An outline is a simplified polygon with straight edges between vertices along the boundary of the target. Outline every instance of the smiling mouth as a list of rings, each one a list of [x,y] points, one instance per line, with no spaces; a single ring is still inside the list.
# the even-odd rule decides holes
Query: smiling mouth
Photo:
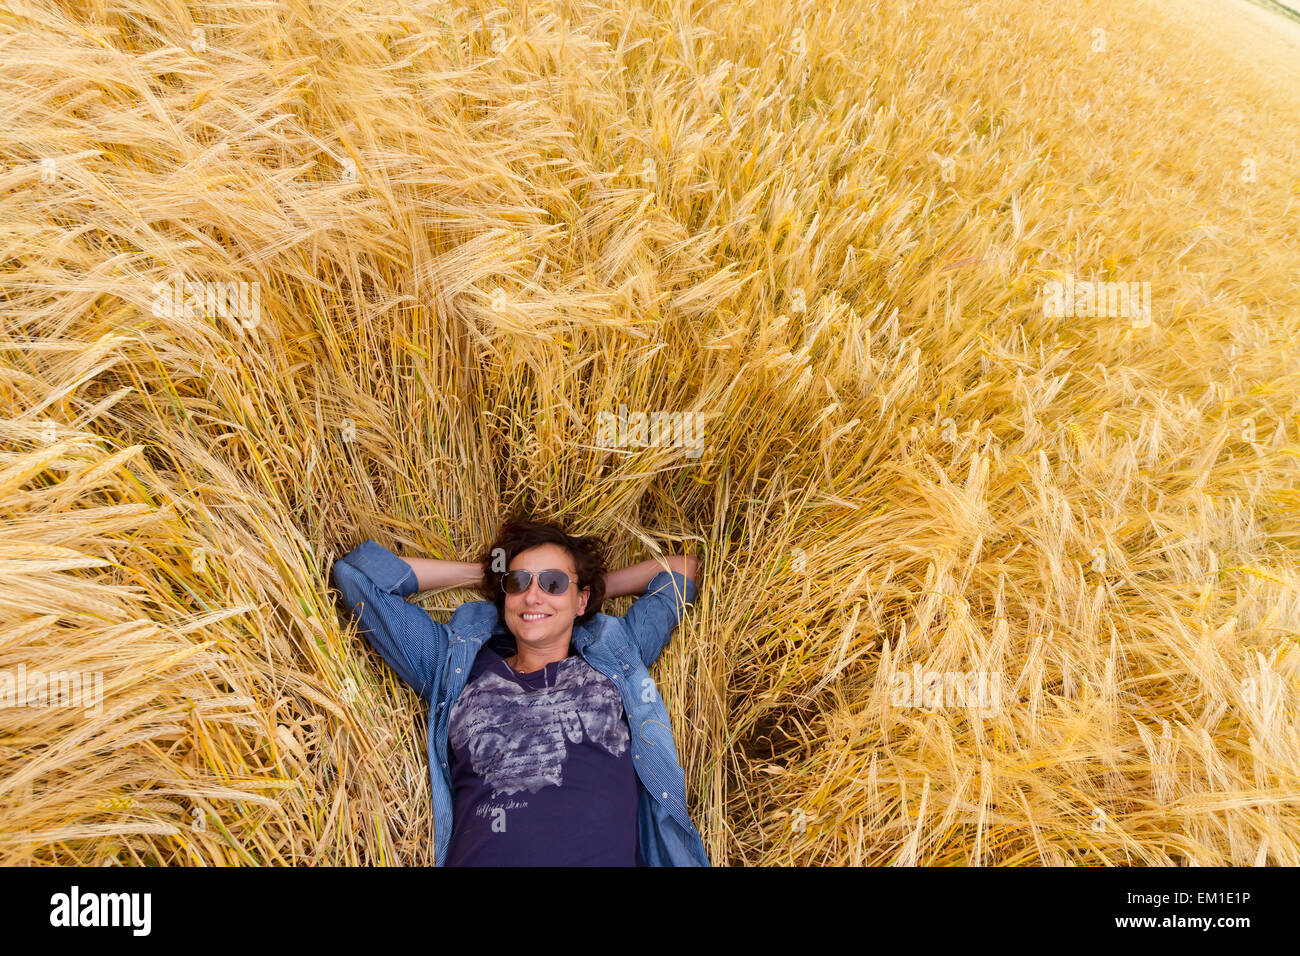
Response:
[[[551,615],[545,614],[529,612],[521,615],[522,620],[526,622],[530,622],[543,619]]]

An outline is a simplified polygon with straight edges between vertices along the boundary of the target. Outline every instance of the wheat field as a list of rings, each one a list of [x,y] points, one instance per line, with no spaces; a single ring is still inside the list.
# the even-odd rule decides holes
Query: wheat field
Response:
[[[615,565],[680,552],[703,558],[700,596],[653,671],[672,718],[691,810],[715,865],[1300,865],[1300,528],[1300,228],[1300,65],[1283,38],[1209,0],[926,0],[434,3],[418,0],[7,0],[0,14],[0,693],[37,673],[96,675],[96,706],[0,706],[0,863],[115,865],[433,864],[424,708],[342,615],[327,575],[333,561],[367,536],[404,553],[468,561],[515,505],[609,538]],[[599,441],[597,424],[618,411],[693,415],[700,446]],[[440,621],[474,592],[444,590],[417,598]],[[986,700],[944,675],[980,676]]]

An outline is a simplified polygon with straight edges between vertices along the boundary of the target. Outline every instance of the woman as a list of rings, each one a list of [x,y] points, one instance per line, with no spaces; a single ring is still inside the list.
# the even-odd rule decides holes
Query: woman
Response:
[[[429,703],[428,742],[434,813],[436,865],[711,865],[685,804],[685,785],[665,707],[647,671],[667,644],[684,607],[694,603],[696,559],[685,555],[647,561],[606,574],[602,542],[596,537],[573,537],[557,524],[512,516],[476,563],[400,557],[369,539],[336,562],[331,573],[361,631],[392,668]],[[413,592],[476,585],[487,599],[460,604],[445,626],[404,598]],[[623,618],[599,613],[603,598],[643,592]]]

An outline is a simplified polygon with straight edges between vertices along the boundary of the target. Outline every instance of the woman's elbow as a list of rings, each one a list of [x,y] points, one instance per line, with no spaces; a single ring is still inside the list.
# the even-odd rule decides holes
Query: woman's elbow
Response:
[[[696,558],[690,555],[676,556],[676,566],[672,569],[693,581],[697,581],[698,562]]]

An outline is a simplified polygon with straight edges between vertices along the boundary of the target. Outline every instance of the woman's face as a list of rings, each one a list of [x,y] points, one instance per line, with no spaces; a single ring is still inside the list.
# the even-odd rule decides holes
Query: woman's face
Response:
[[[525,570],[535,572],[553,569],[560,570],[569,576],[571,582],[566,592],[555,596],[544,591],[535,576],[525,592],[504,595],[505,623],[522,650],[524,646],[537,650],[554,648],[571,640],[574,620],[585,611],[591,588],[578,589],[575,563],[568,551],[554,544],[543,544],[519,553],[511,562],[508,571]]]

